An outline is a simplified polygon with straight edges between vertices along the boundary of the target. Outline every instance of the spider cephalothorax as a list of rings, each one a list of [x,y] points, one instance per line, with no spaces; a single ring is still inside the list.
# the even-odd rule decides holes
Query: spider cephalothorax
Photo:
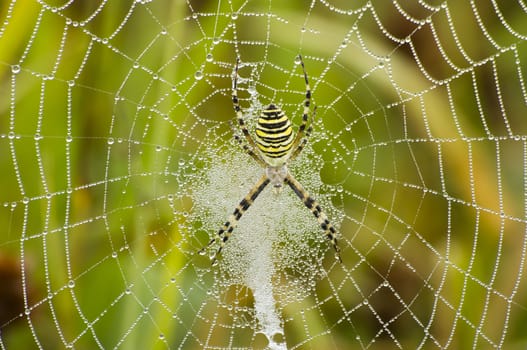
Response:
[[[281,109],[272,103],[263,110],[257,121],[254,139],[251,135],[245,123],[237,95],[237,84],[239,61],[237,59],[234,75],[232,100],[238,123],[247,142],[245,145],[239,136],[234,136],[249,155],[266,170],[264,174],[241,201],[228,220],[218,231],[215,237],[211,239],[207,247],[219,240],[219,246],[213,258],[213,264],[222,250],[244,212],[251,206],[254,201],[267,185],[271,182],[276,192],[281,192],[284,183],[289,185],[296,194],[311,211],[316,218],[325,235],[331,242],[336,253],[336,257],[341,263],[340,252],[336,237],[336,231],[317,201],[310,195],[288,170],[287,165],[298,156],[306,143],[312,127],[306,128],[309,118],[311,98],[311,92],[306,71],[301,56],[298,56],[303,70],[306,88],[302,121],[298,131],[295,135],[289,119]]]

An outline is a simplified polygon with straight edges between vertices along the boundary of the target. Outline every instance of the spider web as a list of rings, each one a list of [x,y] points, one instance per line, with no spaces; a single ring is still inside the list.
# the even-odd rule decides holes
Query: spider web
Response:
[[[0,216],[0,349],[109,348],[231,348],[506,349],[526,347],[527,300],[524,269],[527,252],[527,93],[525,85],[527,6],[524,0],[452,1],[231,1],[34,1],[4,2],[0,8],[0,159],[1,173]],[[305,89],[297,54],[302,53],[317,109],[308,146],[290,166],[291,172],[320,203],[337,230],[343,263],[339,265],[315,218],[289,188],[277,195],[267,188],[243,216],[215,266],[200,253],[263,172],[232,137],[241,132],[231,125],[235,117],[230,99],[234,64],[240,57],[239,97],[250,131],[262,107],[275,102],[299,126]],[[217,244],[205,252],[213,255]]]

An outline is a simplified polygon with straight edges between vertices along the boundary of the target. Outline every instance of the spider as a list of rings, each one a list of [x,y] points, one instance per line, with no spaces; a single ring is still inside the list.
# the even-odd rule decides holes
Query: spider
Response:
[[[203,252],[212,244],[219,240],[219,247],[212,259],[212,265],[216,264],[218,257],[240,219],[268,184],[272,184],[277,193],[281,192],[283,185],[288,185],[317,219],[320,226],[331,243],[335,251],[336,259],[341,263],[340,251],[336,237],[336,231],[317,201],[310,195],[288,170],[288,164],[298,156],[305,146],[311,131],[311,126],[307,127],[310,112],[311,92],[308,78],[301,55],[298,58],[302,67],[306,88],[302,121],[295,136],[290,120],[280,108],[273,104],[266,107],[258,118],[254,139],[251,135],[245,123],[237,94],[237,85],[239,62],[238,57],[235,67],[233,84],[232,101],[237,121],[248,144],[244,144],[239,136],[235,134],[235,138],[247,154],[265,169],[264,173],[238,205],[230,217],[217,232],[216,236],[199,252]],[[313,117],[316,112],[316,105],[313,111]]]

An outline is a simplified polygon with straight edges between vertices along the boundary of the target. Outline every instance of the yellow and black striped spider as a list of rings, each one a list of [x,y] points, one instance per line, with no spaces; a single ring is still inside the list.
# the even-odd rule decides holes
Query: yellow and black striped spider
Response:
[[[284,183],[288,185],[311,211],[316,218],[325,235],[330,241],[336,253],[336,257],[341,263],[340,251],[336,237],[336,230],[330,222],[318,203],[289,172],[287,165],[298,156],[306,144],[311,128],[306,128],[310,114],[311,92],[302,57],[298,55],[303,71],[306,87],[302,122],[295,136],[289,119],[280,108],[272,104],[265,108],[258,119],[254,139],[250,134],[245,123],[237,94],[237,86],[239,59],[237,59],[234,75],[232,101],[238,123],[248,144],[243,144],[241,138],[236,135],[236,139],[250,156],[265,169],[265,173],[242,200],[229,218],[218,231],[216,235],[202,251],[219,240],[219,246],[212,260],[214,264],[241,217],[267,185],[271,183],[277,192],[281,191]],[[317,112],[315,107],[313,113]]]

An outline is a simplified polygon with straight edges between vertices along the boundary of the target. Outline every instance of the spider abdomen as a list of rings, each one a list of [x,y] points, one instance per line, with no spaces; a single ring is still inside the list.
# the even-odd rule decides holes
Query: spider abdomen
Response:
[[[292,147],[294,139],[294,135],[290,120],[281,109],[272,104],[264,110],[258,119],[256,130],[256,145],[263,155],[269,160],[272,165],[283,164],[287,159]]]

